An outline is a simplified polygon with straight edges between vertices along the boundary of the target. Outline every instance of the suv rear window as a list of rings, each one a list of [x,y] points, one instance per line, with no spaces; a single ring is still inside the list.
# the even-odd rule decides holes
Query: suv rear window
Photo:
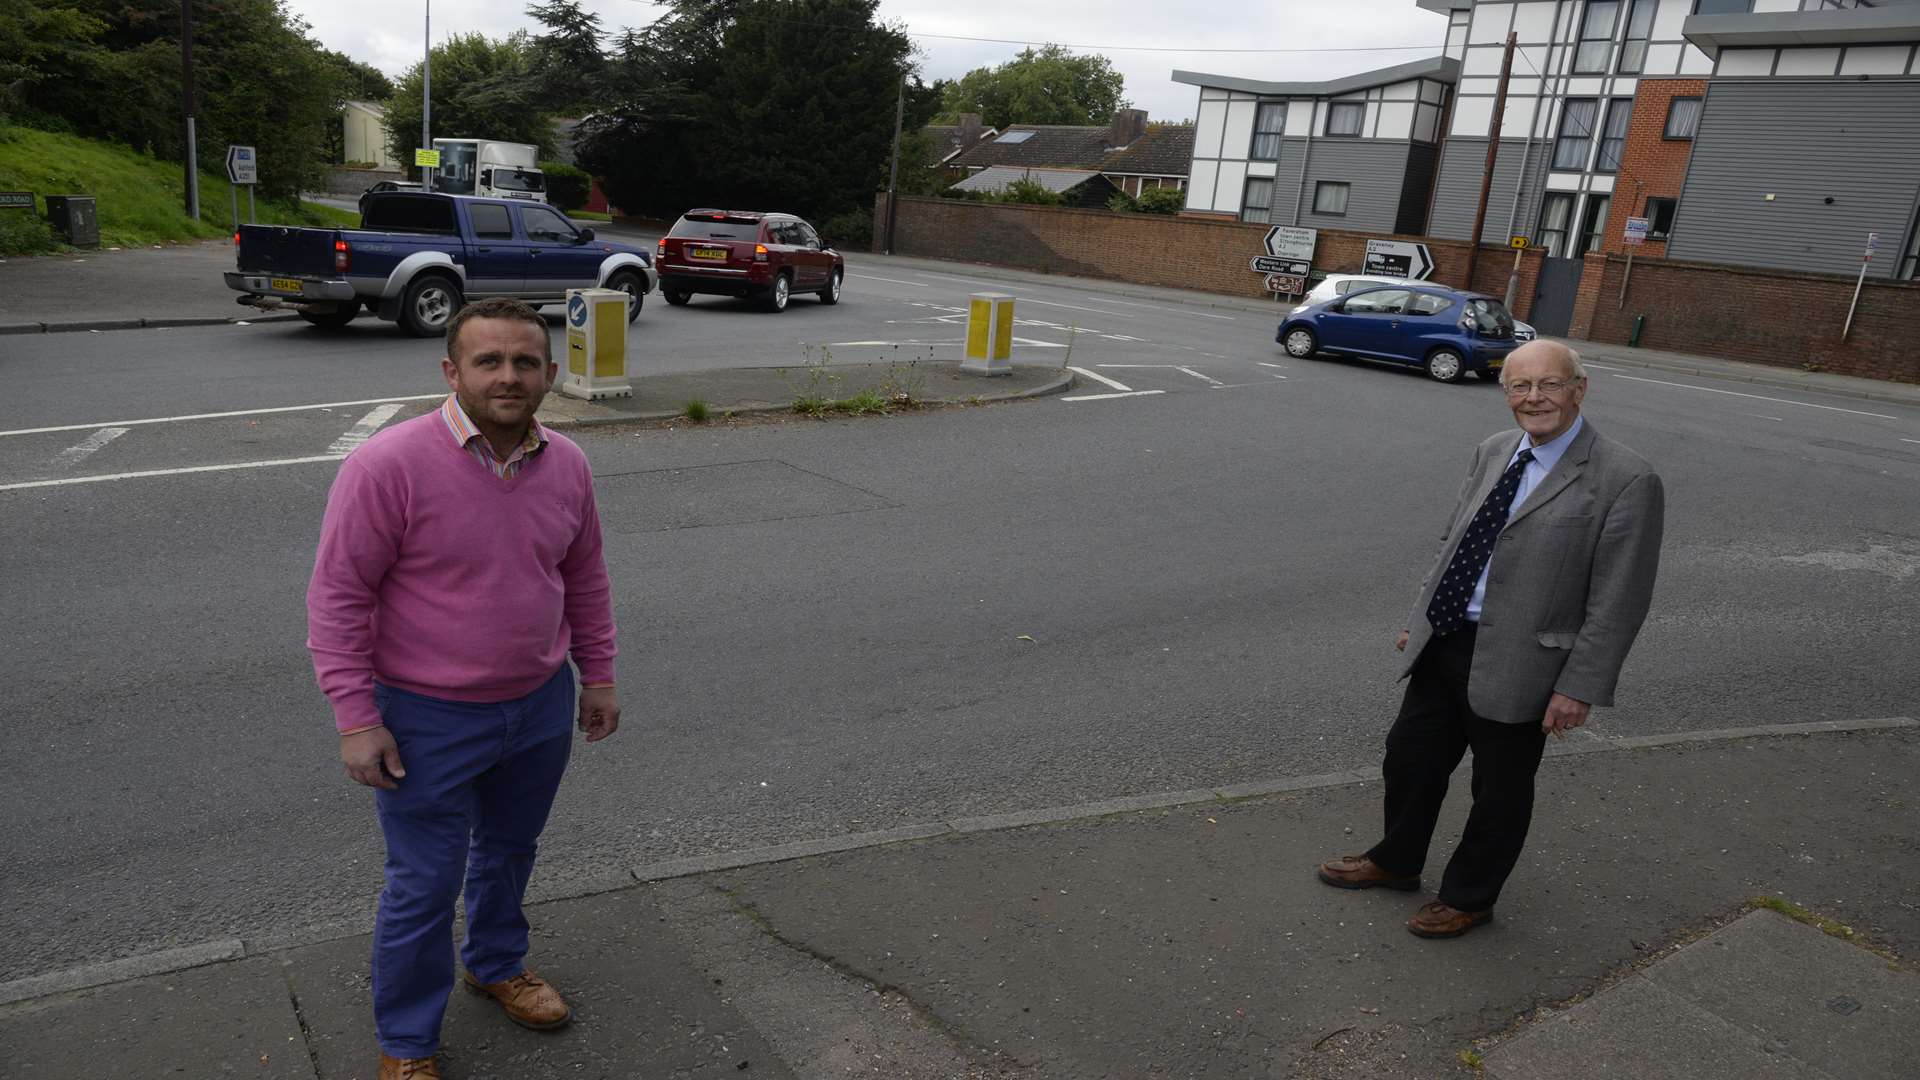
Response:
[[[380,193],[369,199],[361,227],[370,230],[453,235],[457,232],[452,202],[446,198],[433,196]]]
[[[683,216],[670,231],[669,236],[746,241],[757,240],[759,233],[760,219],[728,217],[718,220],[708,217]]]

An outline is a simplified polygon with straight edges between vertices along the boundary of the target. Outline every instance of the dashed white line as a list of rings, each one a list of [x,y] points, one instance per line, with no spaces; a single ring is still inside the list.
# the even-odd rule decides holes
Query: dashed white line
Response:
[[[1119,382],[1084,368],[1069,366],[1069,370],[1122,392],[1131,392],[1132,388]]]
[[[1920,439],[1916,439],[1902,438],[1901,441],[1908,443],[1913,443],[1920,444]]]
[[[847,276],[861,279],[881,281],[914,287],[927,288],[933,287],[927,283],[908,281],[858,273],[851,273]]]
[[[1016,304],[1037,304],[1041,305],[1101,314],[1106,316],[1124,318],[1134,318],[1132,315],[1105,310],[1036,299],[1028,297],[1015,296]]]
[[[1764,414],[1747,414],[1750,416],[1777,422],[1784,422],[1784,418],[1766,415]]]
[[[1154,389],[1121,393],[1086,395],[1063,397],[1058,400],[1065,402],[1092,401],[1107,400],[1140,396],[1147,396],[1163,394],[1163,390]]]
[[[1221,381],[1187,367],[1181,366],[1177,366],[1177,370],[1204,381],[1215,386],[1219,386],[1223,385]]]
[[[446,393],[402,396],[290,406],[185,415],[146,419],[100,422],[0,431],[0,437],[98,429],[104,426],[134,426],[242,416],[317,410],[386,403],[445,399]]]
[[[329,446],[328,453],[346,455],[365,442],[403,407],[398,403],[390,403],[377,406],[360,419],[354,426],[344,433]]]
[[[1862,411],[1744,393],[1701,386],[1625,375],[1616,375],[1615,377],[1647,383],[1690,389],[1719,394],[1793,405],[1822,410],[1893,420],[1899,419],[1899,417]]]
[[[1283,365],[1267,362],[1255,362],[1259,366],[1282,370],[1290,370]]]
[[[25,482],[0,485],[0,491],[31,489],[145,478],[328,462],[336,462],[344,459],[344,455],[332,454],[298,458],[268,460],[227,464],[104,474],[64,479]]]
[[[107,427],[96,432],[81,442],[61,452],[55,459],[58,464],[64,466],[74,465],[88,457],[128,431],[127,427]]]

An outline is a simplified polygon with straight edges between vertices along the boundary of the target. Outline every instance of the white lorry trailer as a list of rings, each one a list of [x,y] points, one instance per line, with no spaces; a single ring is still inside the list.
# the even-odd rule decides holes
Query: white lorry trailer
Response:
[[[537,163],[537,148],[532,145],[480,139],[434,139],[434,149],[440,152],[440,164],[432,179],[432,189],[442,193],[546,202],[546,183]]]

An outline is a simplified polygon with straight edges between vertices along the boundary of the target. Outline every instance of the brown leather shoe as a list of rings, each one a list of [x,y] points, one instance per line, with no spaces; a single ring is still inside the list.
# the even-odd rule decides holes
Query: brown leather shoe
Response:
[[[1488,922],[1492,919],[1492,909],[1476,912],[1464,912],[1438,901],[1425,904],[1407,923],[1409,931],[1415,935],[1427,938],[1449,938],[1461,936],[1475,927]]]
[[[1318,877],[1327,884],[1346,889],[1362,889],[1374,887],[1384,887],[1401,891],[1416,891],[1422,886],[1419,876],[1402,876],[1390,874],[1363,855],[1343,857],[1321,865],[1318,870]]]
[[[432,1057],[403,1059],[393,1058],[382,1052],[378,1075],[379,1080],[440,1080],[440,1074],[437,1067],[437,1059]]]
[[[571,1021],[571,1011],[557,991],[533,973],[526,971],[506,981],[492,984],[482,984],[469,972],[463,972],[463,980],[470,990],[494,998],[513,1022],[532,1030],[551,1030],[566,1026]]]

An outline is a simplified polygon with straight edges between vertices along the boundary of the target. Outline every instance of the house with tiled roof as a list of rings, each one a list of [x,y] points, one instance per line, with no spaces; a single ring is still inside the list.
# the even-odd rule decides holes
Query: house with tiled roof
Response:
[[[954,164],[956,158],[980,143],[998,136],[999,129],[983,124],[981,115],[977,113],[962,113],[957,116],[955,124],[936,124],[923,127],[922,131],[929,141],[928,157],[923,163],[929,168],[947,171],[947,180],[956,180],[967,176],[967,170]]]
[[[1149,124],[1144,110],[1124,109],[1116,112],[1110,125],[1090,126],[1011,124],[994,136],[979,142],[953,158],[951,164],[972,174],[995,168],[1075,170],[1099,174],[1126,194],[1138,195],[1141,190],[1161,187],[1184,188],[1193,154],[1194,128],[1189,124]]]

